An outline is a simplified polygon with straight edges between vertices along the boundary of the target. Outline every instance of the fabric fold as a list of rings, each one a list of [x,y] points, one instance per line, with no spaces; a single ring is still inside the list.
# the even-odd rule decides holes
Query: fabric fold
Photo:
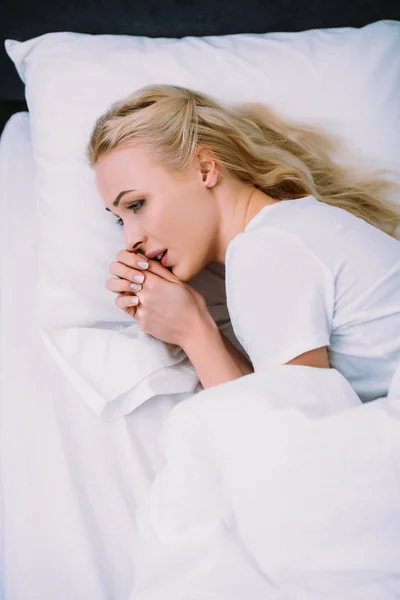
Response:
[[[40,327],[40,333],[49,352],[71,384],[98,416],[107,420],[114,420],[131,412],[148,399],[160,394],[195,393],[203,389],[196,372],[185,353],[180,347],[165,343],[140,331],[135,323],[119,330],[88,327],[73,327],[61,330],[56,330],[45,326]]]

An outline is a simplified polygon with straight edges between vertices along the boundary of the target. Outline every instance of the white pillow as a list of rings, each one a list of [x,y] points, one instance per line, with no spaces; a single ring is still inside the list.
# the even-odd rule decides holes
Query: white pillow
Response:
[[[95,186],[93,173],[86,161],[86,147],[96,119],[114,102],[151,83],[168,83],[182,85],[210,94],[223,101],[261,101],[297,120],[321,124],[348,141],[349,153],[338,158],[344,162],[395,169],[400,182],[398,159],[400,154],[399,85],[400,22],[385,20],[358,29],[350,28],[314,30],[297,33],[251,34],[172,39],[66,33],[52,33],[21,43],[8,39],[6,48],[26,86],[26,95],[31,118],[32,141],[37,171],[38,205],[41,223],[40,278],[38,289],[38,317],[41,325],[50,335],[50,340],[67,360],[65,372],[80,365],[86,378],[85,357],[91,356],[94,337],[88,328],[104,329],[103,348],[109,347],[110,330],[132,325],[132,319],[114,305],[115,296],[105,288],[109,265],[124,246],[122,232],[114,223],[114,217],[106,212]],[[224,321],[227,317],[224,295],[212,291],[223,282],[223,272],[209,268],[200,278],[199,290],[214,294],[209,303]],[[108,383],[101,388],[101,412],[107,402],[114,403],[139,383],[138,378],[114,385],[115,374],[111,370],[102,377]],[[104,352],[102,362],[90,364],[88,381],[92,389],[108,363]],[[131,394],[123,410],[124,415],[142,400]],[[116,335],[113,348],[122,353],[125,346]],[[65,344],[53,330],[63,330],[70,336]],[[164,366],[175,366],[178,357],[170,355]],[[184,390],[177,385],[176,392]]]
[[[114,217],[105,211],[94,184],[94,175],[86,163],[85,152],[90,133],[96,119],[114,102],[146,84],[161,83],[179,84],[212,94],[225,101],[264,101],[290,117],[321,123],[348,140],[354,160],[399,170],[400,142],[400,68],[398,58],[400,51],[400,22],[381,21],[359,29],[348,28],[317,30],[295,33],[255,34],[197,38],[169,39],[104,35],[96,36],[71,33],[52,33],[21,43],[8,39],[6,48],[26,86],[26,95],[30,113],[42,229],[40,302],[39,313],[43,323],[56,327],[113,322],[131,323],[131,318],[114,306],[114,295],[104,288],[109,264],[123,246],[122,232],[114,223]]]

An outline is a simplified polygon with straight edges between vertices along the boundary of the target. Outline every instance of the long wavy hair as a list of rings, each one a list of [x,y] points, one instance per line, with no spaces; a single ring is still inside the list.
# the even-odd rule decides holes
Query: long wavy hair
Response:
[[[154,85],[145,87],[114,105],[96,122],[88,147],[89,165],[94,166],[100,157],[115,150],[138,143],[144,143],[153,158],[167,168],[181,172],[191,165],[199,146],[206,146],[213,151],[218,162],[245,184],[256,187],[276,200],[291,200],[310,195],[322,202],[342,208],[395,237],[397,228],[400,224],[400,206],[389,200],[387,194],[398,188],[394,181],[386,177],[387,171],[381,170],[361,175],[350,168],[338,164],[333,158],[333,152],[340,147],[340,140],[317,127],[289,122],[265,105],[257,104],[223,105],[205,94],[182,87],[170,85]]]

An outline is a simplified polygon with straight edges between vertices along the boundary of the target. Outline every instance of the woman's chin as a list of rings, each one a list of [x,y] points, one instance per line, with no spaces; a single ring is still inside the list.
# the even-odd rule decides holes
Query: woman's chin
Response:
[[[172,267],[172,273],[183,282],[189,282],[198,275],[200,274],[206,265],[200,264],[193,261],[187,260],[180,260],[178,264]]]
[[[188,273],[187,272],[182,265],[179,265],[175,266],[170,269],[173,274],[179,279],[184,282],[190,281],[191,277],[188,277]]]

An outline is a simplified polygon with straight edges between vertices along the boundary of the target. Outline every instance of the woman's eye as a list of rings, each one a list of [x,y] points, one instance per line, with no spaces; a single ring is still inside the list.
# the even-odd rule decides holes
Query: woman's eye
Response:
[[[136,201],[131,204],[127,206],[127,210],[131,210],[136,214],[138,213],[145,202],[144,198],[143,200]],[[118,226],[123,226],[123,220],[119,217],[116,222]]]
[[[134,202],[128,206],[127,207],[128,210],[133,210],[134,213],[138,213],[143,205],[145,204],[145,200],[143,199]]]

